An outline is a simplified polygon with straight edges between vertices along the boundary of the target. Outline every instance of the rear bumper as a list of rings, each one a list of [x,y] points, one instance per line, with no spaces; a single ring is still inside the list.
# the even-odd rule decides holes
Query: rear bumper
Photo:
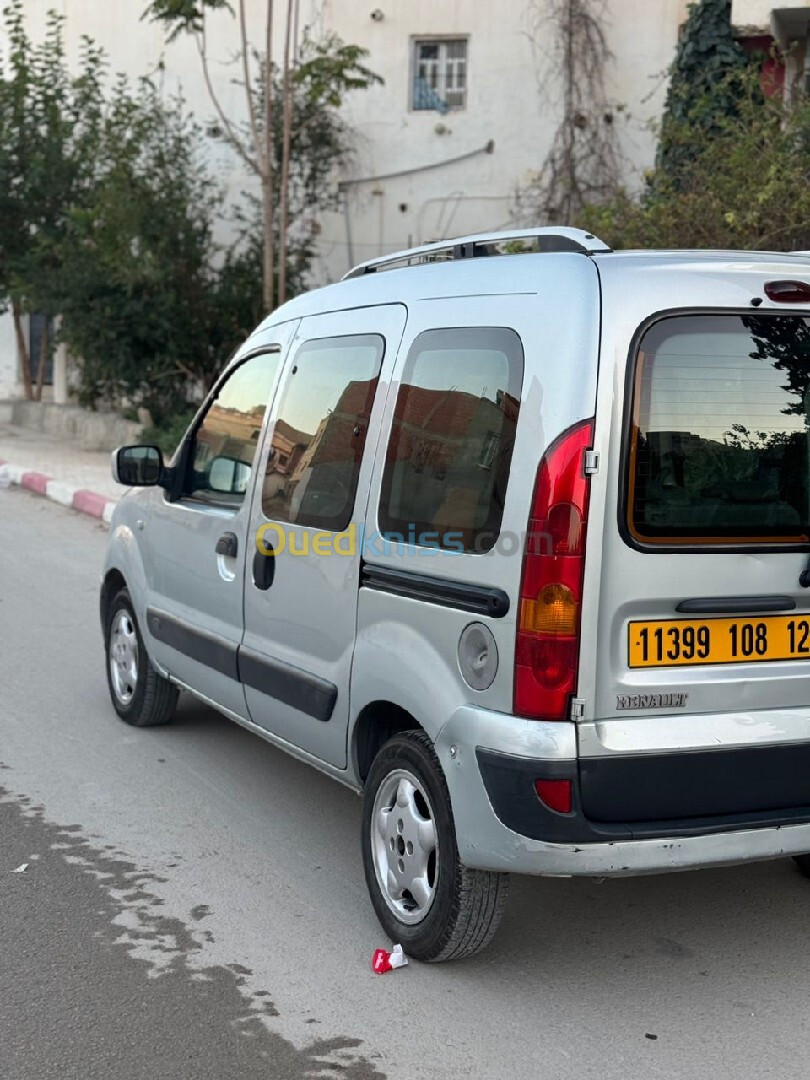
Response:
[[[810,823],[810,744],[592,759],[563,763],[525,759],[477,748],[476,755],[489,801],[499,820],[518,833],[531,838],[575,843],[705,835],[736,830]],[[535,779],[569,779],[572,791],[572,811],[566,815],[547,809],[534,792]]]
[[[499,714],[464,708],[444,727],[436,744],[448,778],[461,857],[471,867],[533,874],[602,876],[649,873],[772,858],[810,851],[810,743],[604,757],[577,759],[575,725],[538,725]],[[573,797],[571,814],[559,814],[545,807],[534,792],[535,779],[570,779]]]

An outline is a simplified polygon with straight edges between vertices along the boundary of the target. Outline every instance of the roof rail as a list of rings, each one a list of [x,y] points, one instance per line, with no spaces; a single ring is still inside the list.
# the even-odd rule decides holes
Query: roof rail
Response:
[[[544,227],[472,235],[435,242],[373,259],[357,265],[343,276],[343,280],[391,269],[437,262],[500,255],[546,252],[576,252],[584,254],[608,253],[612,250],[594,235],[572,227]]]

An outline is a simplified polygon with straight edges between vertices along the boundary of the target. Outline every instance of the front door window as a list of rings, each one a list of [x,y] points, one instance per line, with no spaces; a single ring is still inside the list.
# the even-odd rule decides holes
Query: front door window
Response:
[[[248,490],[266,408],[277,377],[281,355],[279,351],[269,351],[250,357],[233,370],[219,389],[196,432],[194,448],[186,486],[187,494],[193,498],[239,508]]]
[[[297,352],[275,423],[263,492],[263,511],[267,519],[332,531],[344,530],[351,520],[361,461],[385,343],[377,334],[315,340],[304,343]]]

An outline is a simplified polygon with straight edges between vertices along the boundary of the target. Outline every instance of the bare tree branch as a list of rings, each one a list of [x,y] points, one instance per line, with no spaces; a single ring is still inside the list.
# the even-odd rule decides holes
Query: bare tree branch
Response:
[[[244,84],[246,96],[246,103],[249,119],[255,157],[257,161],[261,159],[261,143],[253,97],[249,63],[249,53],[247,35],[246,6],[245,0],[239,0],[239,16]]]
[[[272,56],[273,34],[273,0],[267,0],[264,84],[263,128],[264,148],[262,176],[263,238],[263,295],[265,308],[268,314],[274,309],[275,279],[274,194],[273,143],[273,73]]]
[[[551,92],[550,87],[562,87],[560,105],[562,115],[545,159],[534,181],[518,193],[518,202],[526,207],[524,215],[533,219],[571,224],[587,202],[604,200],[615,192],[621,176],[621,157],[614,121],[615,111],[608,100],[605,83],[605,69],[613,58],[602,23],[605,14],[606,0],[533,0],[529,7],[530,26],[529,36],[538,72],[538,89],[547,97]]]
[[[292,115],[292,93],[290,59],[291,41],[295,0],[288,0],[287,7],[284,56],[283,89],[282,155],[281,166],[279,209],[279,280],[278,299],[280,305],[286,301],[287,238],[289,209],[290,158]]]
[[[238,133],[225,114],[213,85],[208,62],[205,26],[199,34],[195,34],[195,40],[200,58],[204,78],[209,96],[213,104],[223,130],[223,134],[227,141],[251,171],[260,176],[262,175],[259,163],[251,157]]]

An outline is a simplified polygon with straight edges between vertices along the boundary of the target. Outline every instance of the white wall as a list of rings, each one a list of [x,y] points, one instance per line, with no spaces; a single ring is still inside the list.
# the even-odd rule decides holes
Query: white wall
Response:
[[[0,400],[11,398],[18,396],[19,386],[19,368],[17,360],[17,350],[12,318],[7,314],[0,316]]]
[[[345,106],[346,116],[357,132],[357,151],[346,180],[414,170],[406,176],[351,185],[347,203],[352,240],[350,252],[344,213],[323,214],[314,278],[318,282],[335,279],[356,262],[427,239],[510,226],[516,191],[543,162],[561,113],[558,88],[548,79],[542,40],[530,41],[532,5],[541,9],[545,0],[351,0],[300,0],[300,26],[311,25],[315,35],[331,30],[369,50],[368,65],[385,78],[385,85],[351,95]],[[607,75],[612,104],[624,106],[618,125],[626,158],[626,182],[634,188],[653,159],[655,139],[648,122],[661,114],[666,87],[665,72],[673,56],[688,0],[607,0],[606,31],[615,60]],[[161,59],[165,66],[159,77],[170,94],[179,88],[202,120],[213,116],[193,43],[185,38],[166,46],[162,29],[139,19],[147,0],[26,0],[25,9],[30,35],[40,38],[48,9],[55,7],[66,17],[66,39],[70,57],[78,56],[82,34],[89,34],[109,53],[112,69],[134,76],[157,72]],[[467,109],[446,114],[410,111],[412,38],[425,35],[469,35]],[[239,47],[236,22],[225,12],[210,19],[209,44],[212,76],[227,113],[244,117],[244,91],[232,83],[241,73],[232,61]],[[234,198],[245,179],[228,150],[214,145],[211,162]],[[247,0],[253,45],[262,49],[264,0]],[[0,389],[9,382],[8,334],[0,327]],[[492,139],[495,151],[445,166],[441,162],[482,149]],[[287,5],[277,2],[276,58],[281,56],[280,20]],[[376,8],[384,14],[380,21],[370,18]]]
[[[495,142],[495,152],[456,165],[417,172],[403,179],[354,186],[352,202],[353,255],[358,259],[441,235],[508,224],[515,190],[542,162],[559,119],[559,95],[553,86],[543,86],[544,48],[534,49],[529,39],[532,7],[542,10],[544,0],[502,0],[498,4],[469,0],[300,0],[300,27],[311,26],[315,35],[330,30],[370,50],[368,65],[385,77],[385,85],[349,97],[345,114],[359,136],[351,177],[375,176],[439,163]],[[608,78],[611,97],[627,111],[621,126],[630,185],[652,161],[655,138],[646,125],[662,111],[666,69],[672,58],[687,0],[609,0],[605,26],[615,61]],[[109,52],[112,68],[135,76],[155,71],[161,58],[166,66],[161,76],[168,93],[179,89],[202,118],[212,116],[194,44],[184,37],[166,46],[162,28],[139,19],[147,0],[26,0],[26,17],[33,37],[42,34],[47,10],[55,6],[65,15],[68,52],[76,57],[83,34],[89,34]],[[469,35],[468,108],[447,115],[409,110],[411,41],[414,36]],[[244,116],[243,91],[232,83],[241,73],[232,60],[239,46],[235,19],[224,12],[210,18],[208,41],[213,79],[228,114]],[[323,221],[321,278],[342,272],[349,261],[343,216],[330,215]],[[228,151],[218,147],[212,153],[220,175],[235,195],[245,178]],[[265,0],[248,0],[251,44],[262,49]],[[286,4],[276,2],[275,56],[281,56],[281,22]],[[375,9],[384,15],[378,22],[369,16]]]
[[[735,26],[753,26],[767,28],[771,25],[771,14],[775,8],[790,11],[797,11],[810,8],[810,0],[785,0],[781,3],[775,4],[770,0],[732,0],[732,21]]]
[[[768,28],[770,24],[771,11],[774,5],[771,0],[732,0],[732,21],[735,26],[742,26]]]
[[[345,215],[324,215],[317,274],[322,280],[340,276],[350,264],[414,243],[470,232],[510,226],[516,192],[542,164],[561,115],[559,88],[547,78],[549,61],[542,39],[530,41],[531,5],[524,0],[492,4],[420,0],[341,4],[328,1],[322,5],[325,23],[370,50],[369,66],[384,75],[386,84],[354,96],[345,110],[360,137],[352,177],[377,176],[433,164],[480,149],[494,139],[495,153],[397,178],[352,185],[348,208],[353,244],[349,248]],[[608,90],[613,103],[625,107],[616,119],[626,159],[626,182],[637,188],[643,171],[653,163],[655,139],[648,122],[661,114],[666,87],[665,72],[672,59],[686,0],[609,0],[605,29],[615,60],[608,72]],[[446,114],[410,111],[411,43],[413,37],[469,35],[467,109]],[[378,6],[385,18],[373,21],[370,12]]]

